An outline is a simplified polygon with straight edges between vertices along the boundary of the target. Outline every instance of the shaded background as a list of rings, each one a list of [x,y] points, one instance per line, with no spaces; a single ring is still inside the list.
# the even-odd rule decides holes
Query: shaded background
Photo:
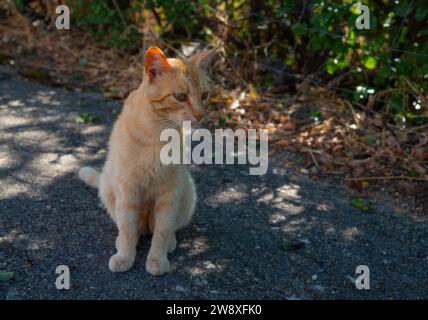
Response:
[[[326,177],[354,189],[359,196],[354,204],[363,208],[368,204],[363,199],[371,189],[386,188],[387,193],[408,197],[403,201],[416,203],[416,211],[425,212],[427,200],[428,136],[427,88],[428,84],[428,3],[424,1],[361,1],[370,8],[370,30],[357,30],[355,22],[360,13],[352,1],[210,1],[206,0],[110,1],[3,1],[0,7],[0,63],[15,67],[23,76],[52,85],[60,85],[72,90],[99,91],[110,99],[122,99],[141,82],[143,57],[146,49],[153,44],[161,47],[168,56],[189,55],[210,47],[219,47],[223,53],[212,69],[213,90],[208,109],[214,127],[268,128],[272,150],[288,150],[297,156],[287,166],[316,179]],[[55,7],[60,4],[67,4],[71,11],[71,30],[55,29]],[[76,121],[83,123],[97,122],[97,116],[83,112]]]

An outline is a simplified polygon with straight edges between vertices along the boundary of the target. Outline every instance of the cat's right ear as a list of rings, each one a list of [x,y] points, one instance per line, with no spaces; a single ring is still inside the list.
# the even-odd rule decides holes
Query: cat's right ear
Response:
[[[171,67],[162,51],[156,47],[150,47],[147,51],[145,56],[144,67],[146,75],[149,77],[149,83],[153,82],[158,76],[165,72],[170,71]]]
[[[218,48],[214,48],[214,49],[207,50],[197,54],[190,58],[190,61],[192,61],[194,65],[198,66],[201,69],[207,71],[207,70],[211,64],[218,53]]]

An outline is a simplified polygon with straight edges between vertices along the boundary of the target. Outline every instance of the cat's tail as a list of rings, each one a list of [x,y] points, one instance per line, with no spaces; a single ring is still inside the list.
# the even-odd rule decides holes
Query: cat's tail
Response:
[[[98,188],[99,184],[100,176],[100,172],[90,167],[83,167],[79,170],[78,174],[79,178],[83,181],[88,185],[94,188]]]

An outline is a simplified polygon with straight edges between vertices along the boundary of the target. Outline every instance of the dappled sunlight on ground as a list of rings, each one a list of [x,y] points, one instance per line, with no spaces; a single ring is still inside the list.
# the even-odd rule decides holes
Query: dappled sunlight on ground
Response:
[[[342,238],[347,241],[357,240],[358,237],[361,233],[357,227],[350,227],[342,231]]]
[[[426,297],[427,278],[428,227],[424,224],[413,224],[384,205],[377,204],[373,213],[361,212],[351,206],[349,195],[339,186],[316,183],[302,176],[292,175],[284,165],[284,159],[271,157],[268,174],[261,176],[250,176],[246,165],[203,165],[190,167],[198,190],[198,203],[192,224],[177,233],[177,250],[169,255],[172,273],[156,279],[146,273],[145,264],[151,238],[141,238],[134,268],[123,274],[112,274],[107,267],[108,259],[114,252],[114,242],[117,235],[116,228],[99,204],[96,191],[85,186],[76,177],[77,167],[89,164],[99,168],[105,158],[108,135],[115,117],[112,112],[120,109],[120,105],[86,93],[71,93],[61,89],[52,89],[10,77],[8,81],[0,80],[0,270],[10,270],[16,273],[15,280],[0,287],[0,298],[90,298],[97,299],[120,298],[156,299],[163,298],[188,299],[351,298]],[[355,267],[365,263],[376,272],[371,285],[377,290],[358,292],[349,278],[355,276]],[[69,265],[72,276],[72,290],[66,292],[55,289],[55,267],[61,264]],[[100,123],[78,123],[74,120],[81,112],[89,112],[100,117]]]
[[[246,195],[245,193],[238,191],[234,188],[228,188],[228,189],[221,191],[221,192],[211,196],[204,200],[208,203],[215,203],[219,204],[224,203],[230,203],[238,201],[243,199]]]
[[[202,253],[206,251],[208,247],[208,240],[206,237],[202,236],[195,239],[192,239],[192,243],[186,242],[184,242],[178,245],[180,247],[178,248],[186,249],[187,252],[189,256],[197,255]]]

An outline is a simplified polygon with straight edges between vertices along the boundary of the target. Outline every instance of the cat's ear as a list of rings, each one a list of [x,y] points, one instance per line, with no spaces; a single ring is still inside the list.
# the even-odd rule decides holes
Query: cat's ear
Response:
[[[169,71],[171,67],[162,51],[156,47],[150,47],[147,51],[145,56],[144,65],[145,72],[149,78],[150,83],[151,82],[162,73]]]
[[[207,71],[214,59],[217,55],[218,51],[216,47],[213,49],[204,51],[195,55],[190,58],[190,61],[195,65],[201,69]]]

